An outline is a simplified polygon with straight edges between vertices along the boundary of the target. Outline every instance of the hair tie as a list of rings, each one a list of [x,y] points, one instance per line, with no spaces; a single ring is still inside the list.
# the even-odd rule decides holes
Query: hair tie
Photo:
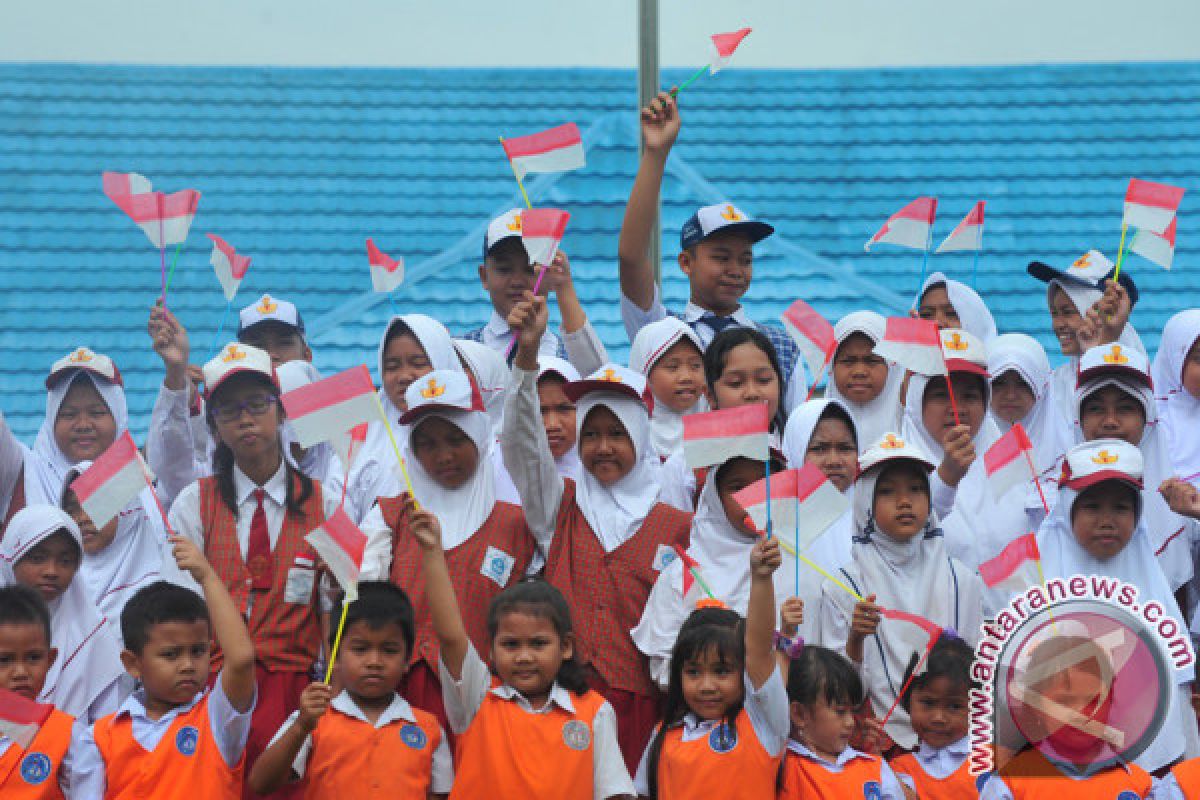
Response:
[[[804,649],[805,645],[804,639],[798,635],[794,639],[787,637],[776,631],[774,634],[774,646],[780,652],[786,655],[791,660],[795,660],[799,658]]]
[[[944,638],[951,641],[963,641],[962,638],[954,628],[947,626],[942,629],[941,636],[940,638]]]
[[[728,609],[728,606],[720,599],[713,597],[708,597],[700,599],[696,602],[694,608],[697,609]]]

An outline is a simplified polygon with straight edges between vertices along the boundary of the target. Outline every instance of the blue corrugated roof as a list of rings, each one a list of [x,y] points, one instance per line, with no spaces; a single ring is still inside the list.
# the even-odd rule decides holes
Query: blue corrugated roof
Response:
[[[624,358],[628,346],[619,319],[615,256],[617,231],[636,165],[635,75],[617,70],[403,70],[0,65],[0,406],[19,435],[30,440],[43,409],[42,379],[50,363],[73,345],[87,344],[116,358],[127,378],[135,431],[143,430],[161,370],[144,333],[145,316],[159,289],[159,257],[139,230],[99,192],[102,170],[141,171],[161,189],[197,188],[204,194],[169,300],[191,331],[195,362],[207,352],[225,302],[208,263],[208,232],[217,232],[254,259],[238,303],[268,291],[299,302],[311,329],[318,366],[327,371],[372,361],[387,302],[371,296],[363,243],[367,236],[407,261],[410,278],[395,298],[402,309],[432,312],[457,333],[482,323],[490,312],[474,270],[483,226],[492,215],[520,202],[496,136],[522,134],[573,119],[585,130],[589,166],[580,172],[532,180],[534,202],[567,208],[573,215],[566,244],[588,311],[615,356]],[[669,304],[682,305],[687,286],[673,264],[679,226],[697,205],[727,198],[777,226],[779,234],[762,245],[747,306],[758,318],[773,318],[795,297],[803,297],[831,318],[863,305],[896,312],[915,288],[920,255],[881,247],[865,256],[861,245],[889,214],[920,193],[940,197],[938,239],[979,199],[988,200],[988,222],[979,283],[1003,330],[1029,330],[1049,340],[1042,288],[1022,272],[1030,257],[1067,263],[1088,248],[1116,251],[1124,186],[1131,175],[1190,187],[1200,181],[1200,63],[993,68],[794,71],[730,70],[703,80],[683,95],[685,125],[664,189],[664,288]],[[1199,202],[1194,191],[1185,198],[1176,271],[1168,274],[1135,258],[1128,267],[1145,289],[1135,320],[1151,347],[1164,320],[1200,287],[1189,215]],[[970,255],[934,257],[931,267],[969,278]]]

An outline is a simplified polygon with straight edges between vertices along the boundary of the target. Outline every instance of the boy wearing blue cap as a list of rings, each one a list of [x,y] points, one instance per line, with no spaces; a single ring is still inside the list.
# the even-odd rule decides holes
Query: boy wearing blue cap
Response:
[[[690,300],[680,317],[696,332],[706,346],[718,332],[730,326],[755,327],[769,338],[775,348],[787,380],[784,406],[788,411],[803,400],[806,388],[804,370],[795,344],[781,327],[761,324],[751,320],[739,302],[750,286],[753,269],[753,245],[771,235],[775,229],[764,222],[753,220],[730,203],[702,207],[682,226],[678,262],[690,285]],[[655,282],[653,266],[647,257],[653,221],[667,158],[682,125],[675,98],[663,91],[640,113],[644,151],[627,206],[618,246],[619,270],[622,298],[622,317],[631,342],[641,328],[668,315]]]

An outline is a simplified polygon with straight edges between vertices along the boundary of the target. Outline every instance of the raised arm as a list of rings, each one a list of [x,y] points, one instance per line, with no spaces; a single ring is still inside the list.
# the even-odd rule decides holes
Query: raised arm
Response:
[[[579,299],[572,277],[570,263],[565,253],[561,251],[555,257],[554,262],[547,275],[556,298],[562,319],[563,342],[569,362],[583,375],[589,375],[609,362],[607,351],[589,322],[585,311]]]
[[[191,386],[188,376],[188,363],[190,348],[187,332],[170,311],[157,304],[151,311],[147,329],[155,351],[164,362],[165,376],[154,405],[146,443],[147,463],[158,479],[158,488],[165,505],[169,508],[183,488],[201,475],[196,463],[189,408]]]
[[[426,591],[433,627],[440,644],[441,660],[454,680],[461,680],[464,660],[471,645],[464,625],[442,546],[442,533],[439,520],[433,513],[425,509],[417,510],[408,497],[409,530],[417,541],[422,553],[422,567],[426,582]]]
[[[755,689],[761,688],[776,668],[774,642],[776,611],[774,596],[773,574],[782,561],[779,543],[775,537],[762,537],[753,547],[750,560],[751,584],[747,608],[745,632],[745,665],[746,673]]]

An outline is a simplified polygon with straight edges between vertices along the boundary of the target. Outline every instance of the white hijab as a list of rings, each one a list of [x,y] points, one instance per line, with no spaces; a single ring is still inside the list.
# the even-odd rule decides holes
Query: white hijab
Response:
[[[415,424],[405,430],[403,452],[416,498],[420,505],[436,514],[441,524],[444,549],[451,549],[469,540],[479,529],[492,513],[496,500],[492,455],[495,439],[485,412],[438,409],[421,416]],[[470,478],[457,489],[446,489],[424,470],[412,450],[412,434],[431,417],[441,418],[463,431],[476,446],[478,453],[475,469]]]
[[[1190,537],[1186,534],[1195,524],[1172,511],[1158,490],[1162,482],[1174,475],[1173,465],[1158,418],[1157,406],[1151,389],[1124,378],[1111,375],[1102,375],[1078,387],[1074,394],[1073,418],[1076,442],[1081,443],[1085,441],[1080,421],[1080,412],[1084,400],[1096,391],[1109,386],[1116,387],[1138,400],[1145,411],[1146,422],[1139,448],[1144,462],[1142,521],[1160,566],[1172,586],[1177,588],[1191,579],[1193,572]]]
[[[942,272],[932,272],[920,290],[922,299],[930,288],[939,285],[945,286],[950,303],[954,308],[959,318],[961,328],[975,336],[988,346],[997,335],[997,327],[990,311],[978,293],[970,287],[958,281],[949,279]]]
[[[1025,334],[1013,333],[997,336],[988,347],[988,371],[993,381],[1008,371],[1015,371],[1033,392],[1035,400],[1033,408],[1020,422],[1034,447],[1034,461],[1043,479],[1056,481],[1065,453],[1074,443],[1070,421],[1062,416],[1052,397],[1052,372],[1045,350],[1038,341]],[[1000,431],[1007,432],[1012,426],[989,412],[989,416]]]
[[[604,406],[616,416],[632,439],[636,462],[631,470],[611,485],[605,486],[585,469],[577,486],[576,500],[587,522],[608,553],[620,545],[635,533],[658,500],[660,488],[658,458],[651,445],[650,424],[646,406],[626,395],[609,391],[591,391],[580,398],[577,404],[576,428],[578,437],[588,414],[598,406]]]
[[[453,344],[459,355],[466,365],[479,390],[493,430],[498,438],[503,428],[504,399],[510,372],[502,354],[482,343],[470,340],[456,339]]]
[[[539,355],[539,368],[538,377],[539,381],[547,374],[552,373],[560,376],[566,383],[581,380],[581,376],[576,368],[566,360],[553,356]],[[555,459],[559,474],[565,478],[570,478],[579,484],[584,471],[578,453],[577,447],[572,447],[560,457]]]
[[[1188,353],[1200,336],[1200,309],[1187,309],[1172,316],[1163,329],[1159,347],[1152,366],[1152,376],[1163,436],[1173,460],[1174,474],[1200,486],[1200,437],[1194,428],[1200,421],[1200,400],[1183,387],[1182,376]]]
[[[705,349],[699,337],[691,327],[678,318],[668,316],[640,329],[632,342],[629,359],[629,367],[648,378],[652,368],[667,351],[682,339],[686,338],[693,343],[702,355]],[[706,401],[702,395],[693,406],[684,412],[674,411],[656,397],[651,419],[651,431],[653,448],[663,461],[682,449],[683,435],[683,416],[709,410]]]
[[[888,375],[883,390],[874,400],[864,404],[857,404],[842,395],[832,377],[827,381],[826,398],[838,400],[851,412],[859,438],[860,454],[872,443],[881,439],[887,432],[899,430],[902,412],[901,395],[905,370],[892,363],[888,363]],[[883,338],[886,326],[885,318],[872,311],[855,311],[840,319],[834,327],[835,334],[839,348],[850,335],[857,333],[865,334],[875,344]]]
[[[120,659],[120,647],[109,631],[105,618],[98,611],[85,582],[78,572],[62,595],[50,604],[52,645],[58,649],[58,655],[48,674],[39,701],[50,703],[72,716],[86,717],[92,704],[122,676],[126,674]],[[82,535],[72,519],[56,506],[37,504],[28,506],[14,515],[0,544],[0,585],[16,585],[14,566],[30,549],[60,530],[68,532],[82,552]]]

